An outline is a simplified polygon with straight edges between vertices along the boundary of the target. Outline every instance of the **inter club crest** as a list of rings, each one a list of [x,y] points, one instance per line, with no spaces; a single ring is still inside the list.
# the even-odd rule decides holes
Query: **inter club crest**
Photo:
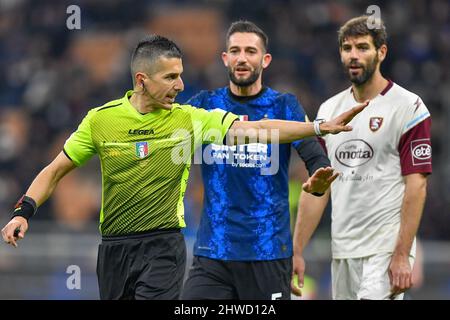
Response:
[[[369,126],[372,131],[374,132],[378,130],[381,126],[383,122],[383,118],[381,117],[371,117],[369,122]]]
[[[135,146],[136,156],[141,159],[147,157],[149,152],[148,149],[148,143],[146,142],[136,142]]]

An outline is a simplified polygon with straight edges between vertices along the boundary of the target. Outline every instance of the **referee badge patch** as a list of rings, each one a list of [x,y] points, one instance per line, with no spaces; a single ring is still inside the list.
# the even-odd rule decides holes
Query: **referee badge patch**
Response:
[[[383,118],[381,117],[371,117],[369,122],[369,126],[372,131],[374,132],[378,130],[381,126],[383,122]]]
[[[148,149],[148,143],[146,142],[136,142],[135,145],[135,153],[137,157],[141,159],[147,157],[149,152]]]

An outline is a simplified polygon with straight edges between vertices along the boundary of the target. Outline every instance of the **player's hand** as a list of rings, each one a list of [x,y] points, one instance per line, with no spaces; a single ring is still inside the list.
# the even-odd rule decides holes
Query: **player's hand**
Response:
[[[394,299],[396,295],[404,292],[412,286],[412,269],[409,262],[409,257],[406,255],[402,255],[394,253],[391,259],[388,272],[390,280],[391,288],[391,294],[390,298]]]
[[[334,170],[331,166],[326,168],[320,168],[314,172],[314,174],[303,184],[302,188],[305,192],[312,193],[317,193],[321,194],[325,193],[330,186],[333,181],[339,176],[339,172],[334,172]]]
[[[28,224],[27,220],[23,217],[19,216],[15,216],[17,217],[12,218],[9,222],[1,231],[2,237],[5,242],[12,245],[12,246],[17,247],[17,241],[24,238],[26,232],[27,232],[28,228]]]
[[[347,125],[353,118],[368,106],[370,100],[366,100],[364,103],[360,104],[345,112],[341,114],[335,118],[329,121],[320,124],[320,131],[324,134],[329,134],[327,133],[336,134],[343,131],[351,131],[352,127]]]
[[[302,292],[301,289],[302,289],[304,285],[304,281],[305,263],[303,256],[295,255],[295,253],[292,259],[293,259],[293,270],[291,282],[291,291],[294,295],[298,296],[302,296]]]

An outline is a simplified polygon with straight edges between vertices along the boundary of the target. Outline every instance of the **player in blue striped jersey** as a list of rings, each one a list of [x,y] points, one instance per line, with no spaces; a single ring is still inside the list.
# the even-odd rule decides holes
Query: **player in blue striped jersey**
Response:
[[[304,161],[311,176],[318,169],[333,175],[329,160],[315,137],[288,144],[270,145],[259,142],[240,146],[210,145],[203,147],[202,175],[205,189],[204,207],[194,248],[194,261],[184,288],[182,299],[289,299],[293,256],[288,197],[288,167],[292,146]],[[227,35],[227,51],[221,54],[230,79],[229,86],[211,91],[202,91],[187,102],[192,105],[208,109],[220,108],[240,116],[240,121],[268,119],[277,119],[303,121],[307,120],[304,110],[294,95],[277,91],[262,85],[262,71],[271,63],[271,56],[267,51],[268,39],[264,32],[253,23],[246,21],[239,21],[232,24]],[[320,182],[322,191],[327,190],[332,179]]]

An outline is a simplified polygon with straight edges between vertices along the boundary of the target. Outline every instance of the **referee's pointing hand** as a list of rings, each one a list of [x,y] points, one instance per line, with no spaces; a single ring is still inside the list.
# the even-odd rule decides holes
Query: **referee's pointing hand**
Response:
[[[1,232],[3,240],[7,243],[13,245],[11,246],[17,247],[17,241],[24,238],[25,234],[28,229],[28,224],[26,219],[20,216],[17,216],[10,220],[10,221],[2,230]]]

